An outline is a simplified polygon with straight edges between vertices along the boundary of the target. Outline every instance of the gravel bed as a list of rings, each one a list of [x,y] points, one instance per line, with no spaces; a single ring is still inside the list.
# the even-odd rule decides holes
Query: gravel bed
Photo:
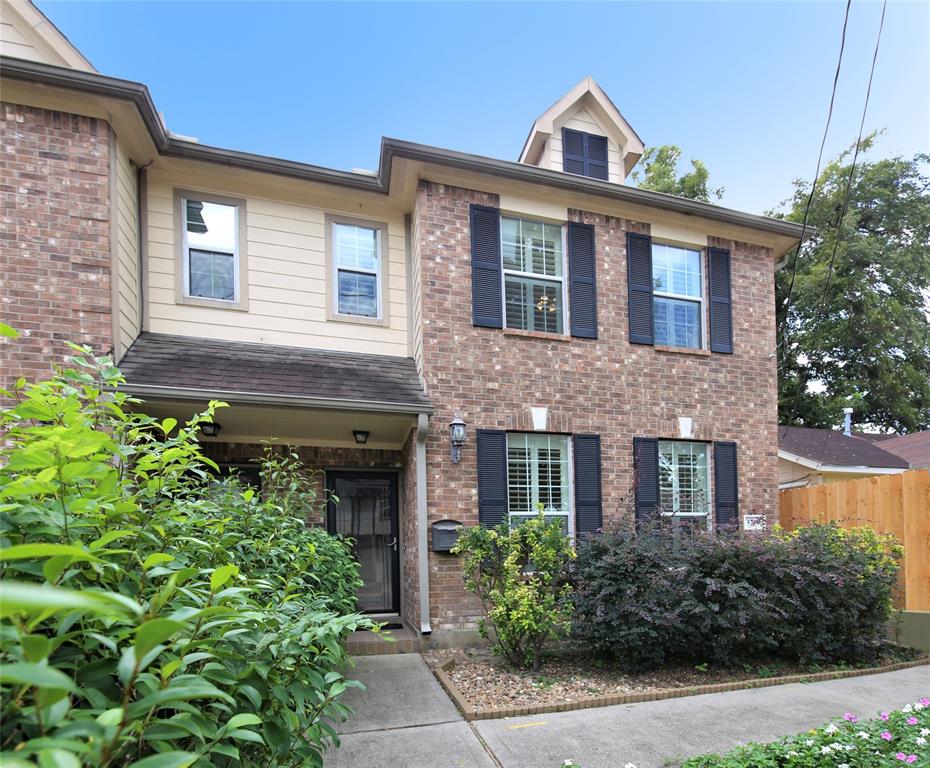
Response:
[[[456,662],[449,674],[453,683],[471,705],[477,709],[555,704],[580,701],[601,696],[688,687],[760,678],[828,671],[841,667],[815,669],[775,662],[746,669],[708,669],[685,666],[668,667],[652,672],[637,674],[626,674],[607,664],[598,664],[589,659],[576,656],[555,657],[548,660],[536,671],[514,669],[485,649],[427,651],[422,654],[428,665],[433,667],[450,658]],[[899,654],[880,663],[892,663],[904,660]]]

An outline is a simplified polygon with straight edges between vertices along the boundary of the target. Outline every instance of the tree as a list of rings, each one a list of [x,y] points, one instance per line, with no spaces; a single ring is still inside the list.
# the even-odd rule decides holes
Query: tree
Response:
[[[843,406],[854,406],[857,421],[905,433],[930,428],[930,181],[925,170],[930,156],[921,154],[909,159],[898,156],[875,161],[861,160],[876,140],[874,134],[863,139],[844,216],[843,203],[854,148],[847,149],[828,165],[819,178],[809,213],[809,230],[799,257],[793,253],[776,278],[779,380],[779,413],[782,423],[832,428],[841,422]],[[809,183],[797,179],[784,218],[801,223],[810,191]],[[786,301],[795,269],[790,305]]]
[[[647,148],[639,164],[641,169],[633,172],[633,179],[639,188],[688,198],[710,203],[711,198],[720,199],[723,193],[723,188],[708,190],[709,172],[703,162],[697,159],[691,159],[692,170],[682,175],[678,176],[678,167],[681,156],[681,150],[676,144]]]

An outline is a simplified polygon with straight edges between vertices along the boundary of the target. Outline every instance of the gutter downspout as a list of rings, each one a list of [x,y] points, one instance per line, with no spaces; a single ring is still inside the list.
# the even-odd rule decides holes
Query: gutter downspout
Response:
[[[427,485],[426,442],[429,420],[428,414],[420,413],[417,418],[416,443],[416,504],[417,526],[417,544],[420,606],[419,606],[421,635],[431,635],[428,551],[427,518]]]

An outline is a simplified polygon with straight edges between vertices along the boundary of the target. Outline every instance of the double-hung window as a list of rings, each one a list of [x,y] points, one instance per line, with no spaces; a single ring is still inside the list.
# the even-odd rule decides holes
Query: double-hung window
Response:
[[[655,340],[656,344],[700,349],[703,345],[704,292],[703,286],[702,253],[696,250],[653,242],[652,247],[653,299],[653,313]]]
[[[505,305],[505,325],[509,328],[556,333],[564,333],[565,316],[564,255],[562,226],[555,224],[501,216],[501,244]]]
[[[179,199],[182,219],[181,234],[182,239],[181,286],[183,299],[236,305],[241,301],[240,290],[240,236],[243,205],[232,201],[228,202],[191,195],[180,195]]]
[[[507,433],[507,444],[508,513],[511,527],[517,526],[528,518],[535,517],[541,509],[547,520],[560,520],[565,534],[571,533],[570,454],[568,436],[551,434]]]
[[[331,319],[347,319],[365,322],[380,322],[384,316],[383,284],[386,274],[384,248],[385,226],[380,224],[328,217],[329,234],[329,250],[332,272],[330,315]]]
[[[710,499],[710,488],[707,444],[698,442],[660,440],[658,444],[659,464],[659,492],[660,508],[663,515],[684,518],[692,518],[696,522],[709,519]]]

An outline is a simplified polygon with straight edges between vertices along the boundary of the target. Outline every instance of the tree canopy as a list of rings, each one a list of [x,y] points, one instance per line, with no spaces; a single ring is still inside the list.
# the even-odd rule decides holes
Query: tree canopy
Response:
[[[723,188],[708,189],[709,171],[702,161],[697,159],[691,159],[691,170],[679,176],[678,168],[682,152],[677,145],[664,145],[647,149],[638,165],[638,169],[633,171],[632,178],[639,188],[688,198],[710,203],[712,197],[719,200],[723,193]]]
[[[809,215],[809,230],[799,256],[793,253],[776,278],[779,381],[779,412],[781,423],[832,428],[842,422],[842,407],[853,406],[857,422],[905,433],[930,428],[930,182],[926,171],[930,156],[920,154],[909,159],[900,156],[871,161],[861,157],[874,145],[875,133],[862,141],[844,216],[843,204],[854,148],[846,150],[828,164],[818,180]],[[810,182],[797,180],[783,217],[801,223],[810,191]],[[789,305],[787,298],[794,268],[797,272]]]

